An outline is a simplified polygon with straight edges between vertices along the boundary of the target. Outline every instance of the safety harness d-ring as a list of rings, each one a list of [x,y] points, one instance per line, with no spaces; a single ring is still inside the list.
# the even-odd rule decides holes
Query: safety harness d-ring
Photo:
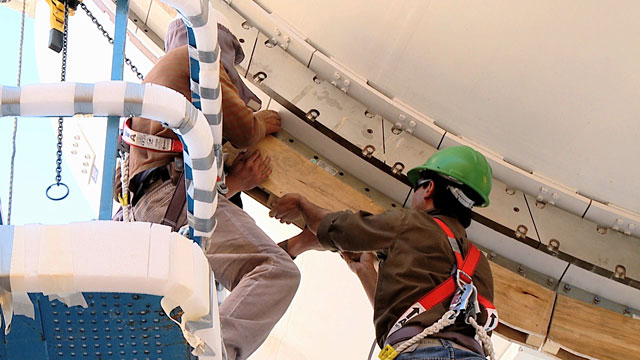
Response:
[[[59,182],[61,183],[54,183],[49,186],[46,190],[46,194],[47,198],[53,201],[59,201],[65,199],[69,194],[69,188],[65,183]],[[54,186],[57,188],[59,187],[63,187],[65,191],[63,195],[56,197],[52,196],[50,193]]]

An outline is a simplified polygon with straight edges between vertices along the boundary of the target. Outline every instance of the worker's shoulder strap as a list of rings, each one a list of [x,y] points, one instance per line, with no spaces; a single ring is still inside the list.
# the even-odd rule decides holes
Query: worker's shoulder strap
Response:
[[[452,297],[458,288],[457,280],[468,284],[472,284],[472,277],[479,262],[482,254],[475,245],[470,243],[469,250],[466,256],[463,256],[454,234],[448,226],[440,219],[433,217],[435,221],[446,234],[453,252],[454,252],[456,260],[454,275],[450,276],[444,281],[423,296],[407,310],[392,327],[387,336],[388,337],[403,326],[412,318],[432,308],[446,300],[447,298]],[[490,301],[478,294],[478,300],[491,314],[491,308],[495,314],[495,308]],[[495,318],[497,327],[497,312]]]
[[[186,172],[182,171],[173,194],[161,223],[162,225],[166,225],[171,227],[173,231],[178,231],[180,226],[179,222],[179,218],[181,214],[185,207],[186,199],[185,177],[185,173]]]

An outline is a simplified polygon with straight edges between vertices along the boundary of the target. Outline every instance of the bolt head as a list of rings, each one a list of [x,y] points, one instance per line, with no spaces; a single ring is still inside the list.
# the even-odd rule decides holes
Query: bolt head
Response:
[[[341,75],[337,72],[335,72],[333,76],[335,80],[336,79],[337,80],[341,78]]]
[[[414,127],[418,124],[413,120],[412,119],[409,123],[409,124],[410,127]]]
[[[571,290],[571,285],[569,284],[565,284],[563,288],[565,292],[567,292]]]
[[[398,116],[399,120],[403,121],[406,120],[406,116],[403,114],[401,114]]]

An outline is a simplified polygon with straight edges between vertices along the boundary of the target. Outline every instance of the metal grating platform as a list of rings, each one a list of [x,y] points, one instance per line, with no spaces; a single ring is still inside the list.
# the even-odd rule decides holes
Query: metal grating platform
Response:
[[[130,360],[197,359],[190,354],[190,348],[184,339],[180,330],[164,313],[160,306],[160,297],[141,294],[95,293],[84,293],[88,305],[86,309],[78,306],[70,308],[58,301],[49,301],[48,297],[41,294],[30,294],[36,313],[36,319],[32,320],[22,316],[14,316],[9,336],[1,334],[0,359],[126,359]]]

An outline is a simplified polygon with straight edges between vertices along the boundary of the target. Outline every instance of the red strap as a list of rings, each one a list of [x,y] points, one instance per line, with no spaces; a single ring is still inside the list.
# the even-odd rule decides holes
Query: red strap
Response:
[[[458,268],[461,268],[463,263],[463,256],[457,244],[457,241],[455,236],[451,230],[443,221],[435,217],[433,218],[445,233],[451,246],[455,256]]]
[[[181,141],[176,139],[166,138],[161,137],[136,131],[131,129],[131,117],[124,121],[121,139],[124,142],[133,147],[144,149],[156,152],[160,152],[179,153],[183,152],[183,146]]]
[[[487,299],[481,295],[479,294],[477,294],[477,299],[480,304],[481,305],[488,309],[495,309],[495,306]]]
[[[443,282],[423,296],[418,302],[427,310],[439,304],[448,298],[452,296],[457,288],[456,280],[451,276]],[[479,261],[481,252],[471,243],[469,252],[462,266],[462,269],[467,275],[472,276]]]

